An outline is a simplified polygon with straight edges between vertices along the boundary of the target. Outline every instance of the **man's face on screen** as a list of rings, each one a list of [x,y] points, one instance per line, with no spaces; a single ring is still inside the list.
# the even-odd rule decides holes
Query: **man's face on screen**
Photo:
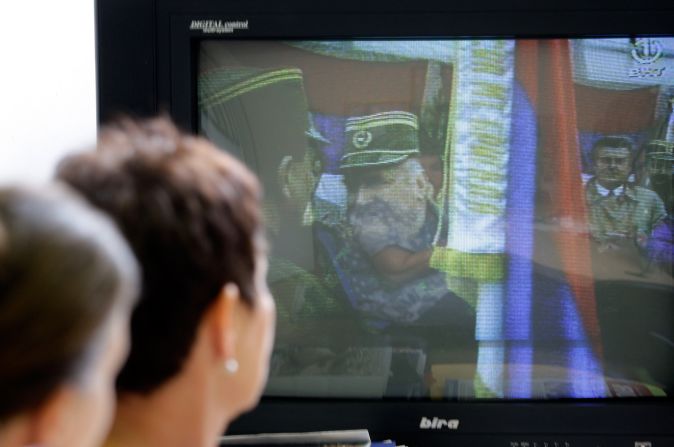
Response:
[[[622,147],[603,147],[598,150],[595,160],[595,170],[598,183],[605,188],[609,189],[613,189],[627,182],[630,172],[630,163],[631,159],[629,149]]]
[[[393,212],[401,217],[400,221],[406,221],[405,228],[398,229],[402,233],[414,234],[419,231],[426,218],[426,207],[433,197],[433,188],[417,158],[410,158],[399,164],[379,167],[377,181],[371,182],[367,185],[360,186],[355,197],[355,203],[361,206],[367,206],[375,200],[382,201],[388,204]]]

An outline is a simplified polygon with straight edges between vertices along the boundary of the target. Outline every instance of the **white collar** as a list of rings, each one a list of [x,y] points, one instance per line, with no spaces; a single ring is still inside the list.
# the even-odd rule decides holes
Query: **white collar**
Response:
[[[595,184],[597,191],[600,195],[604,197],[608,197],[611,193],[615,196],[618,197],[622,196],[625,192],[625,185],[621,185],[612,190],[605,188],[602,186],[597,182]]]

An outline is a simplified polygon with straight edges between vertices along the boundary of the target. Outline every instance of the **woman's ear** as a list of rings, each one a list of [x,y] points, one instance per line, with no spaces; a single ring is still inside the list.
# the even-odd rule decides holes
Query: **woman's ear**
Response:
[[[221,290],[210,312],[209,321],[209,331],[214,353],[216,357],[224,362],[236,358],[236,346],[238,329],[237,324],[237,315],[239,308],[243,303],[238,286],[233,283],[227,283]]]
[[[41,405],[27,416],[27,441],[26,445],[45,446],[54,446],[63,445],[62,440],[64,435],[70,428],[77,425],[66,420],[72,412],[71,406],[75,397],[74,391],[67,385],[62,385]]]
[[[290,183],[290,167],[293,160],[292,156],[286,155],[288,156],[284,156],[278,168],[278,175],[279,185],[283,194],[286,199],[291,199],[291,194],[289,185]]]

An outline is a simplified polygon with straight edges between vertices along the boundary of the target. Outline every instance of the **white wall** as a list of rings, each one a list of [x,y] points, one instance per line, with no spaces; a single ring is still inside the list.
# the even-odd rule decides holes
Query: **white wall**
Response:
[[[12,0],[0,3],[0,183],[19,181],[39,182],[50,178],[57,161],[67,152],[93,144],[96,134],[94,0]]]

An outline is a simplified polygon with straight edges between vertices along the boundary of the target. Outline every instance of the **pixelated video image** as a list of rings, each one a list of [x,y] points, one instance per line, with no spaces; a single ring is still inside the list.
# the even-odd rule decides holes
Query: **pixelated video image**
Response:
[[[197,64],[199,132],[244,161],[259,176],[264,188],[264,214],[271,253],[268,281],[279,308],[277,337],[266,395],[294,397],[445,399],[449,400],[667,397],[674,395],[674,194],[674,37],[513,40],[270,41],[210,40],[201,42]]]

